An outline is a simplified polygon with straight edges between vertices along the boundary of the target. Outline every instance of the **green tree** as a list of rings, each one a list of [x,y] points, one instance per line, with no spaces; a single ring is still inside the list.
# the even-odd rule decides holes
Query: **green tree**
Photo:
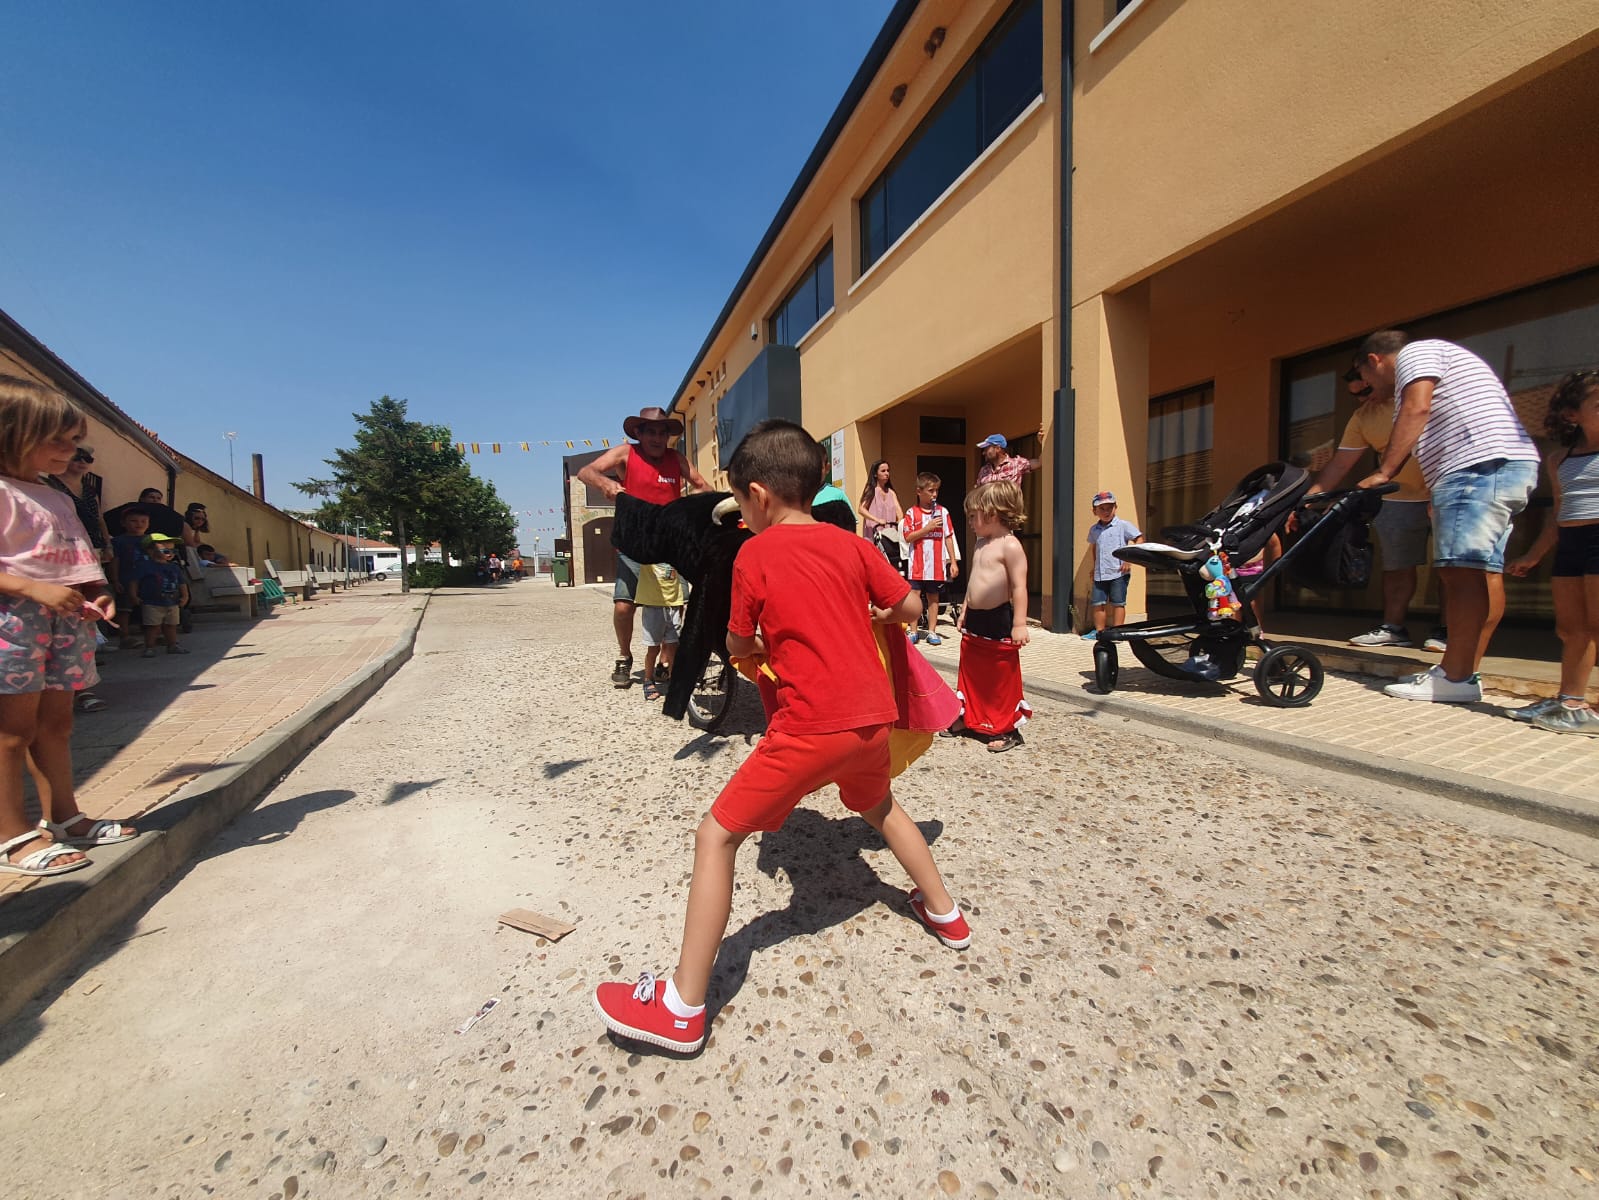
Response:
[[[410,590],[405,568],[407,548],[436,539],[436,530],[455,521],[454,508],[469,497],[472,489],[462,481],[473,479],[463,456],[455,447],[447,427],[414,422],[407,417],[408,402],[385,395],[373,403],[368,414],[353,414],[357,426],[354,448],[337,450],[326,462],[331,469],[331,477],[294,483],[298,491],[324,499],[317,518],[335,525],[347,519],[390,531],[400,549],[402,590]]]

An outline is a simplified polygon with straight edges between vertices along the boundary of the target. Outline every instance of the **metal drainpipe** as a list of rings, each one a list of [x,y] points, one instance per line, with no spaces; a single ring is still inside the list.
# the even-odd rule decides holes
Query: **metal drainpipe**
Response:
[[[1073,89],[1074,81],[1073,50],[1075,19],[1075,0],[1061,0],[1060,213],[1059,244],[1060,265],[1060,288],[1058,324],[1060,377],[1053,399],[1054,483],[1052,513],[1054,536],[1051,627],[1057,632],[1070,632],[1073,583],[1073,540],[1076,396],[1072,383],[1072,265]]]

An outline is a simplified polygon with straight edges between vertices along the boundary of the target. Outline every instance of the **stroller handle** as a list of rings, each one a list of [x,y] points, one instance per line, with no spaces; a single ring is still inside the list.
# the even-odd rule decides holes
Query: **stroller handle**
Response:
[[[1399,490],[1401,485],[1391,482],[1369,488],[1355,487],[1319,492],[1305,496],[1300,502],[1302,506],[1330,504],[1356,494],[1365,494],[1379,496],[1390,494]]]

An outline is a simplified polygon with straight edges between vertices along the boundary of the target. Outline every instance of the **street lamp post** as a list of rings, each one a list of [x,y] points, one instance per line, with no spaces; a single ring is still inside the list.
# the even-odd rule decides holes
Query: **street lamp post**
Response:
[[[235,483],[234,470],[234,444],[238,435],[236,431],[227,431],[223,435],[228,444],[229,450],[230,478],[230,483]]]
[[[539,549],[540,537],[536,533],[533,540],[535,552],[533,558],[533,569],[532,574],[535,579],[537,578],[539,569]]]

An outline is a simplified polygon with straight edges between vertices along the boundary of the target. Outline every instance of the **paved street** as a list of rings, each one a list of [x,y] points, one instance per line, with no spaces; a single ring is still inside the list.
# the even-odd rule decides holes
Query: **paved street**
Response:
[[[1599,1008],[1592,996],[1599,960],[1599,844],[1558,830],[1040,698],[1024,750],[991,756],[974,743],[939,741],[897,788],[971,918],[975,942],[965,954],[945,950],[908,916],[900,870],[869,828],[823,792],[778,833],[750,842],[711,1001],[718,1010],[707,1049],[692,1061],[616,1045],[603,1034],[588,999],[595,982],[673,966],[695,824],[758,730],[747,708],[734,737],[705,739],[606,682],[614,650],[605,593],[538,582],[433,596],[409,664],[81,968],[0,1031],[0,1119],[9,1195],[47,1197],[545,1196],[1588,1196],[1599,1173]],[[495,923],[514,906],[568,919],[577,930],[555,944]],[[500,1004],[465,1034],[454,1031],[492,997]]]

